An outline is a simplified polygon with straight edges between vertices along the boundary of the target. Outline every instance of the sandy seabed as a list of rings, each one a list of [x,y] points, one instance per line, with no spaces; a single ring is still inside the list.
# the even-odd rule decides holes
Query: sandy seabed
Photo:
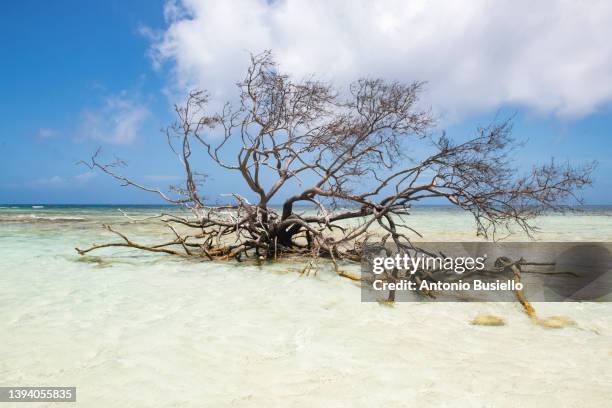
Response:
[[[517,304],[405,303],[390,307],[359,302],[359,289],[352,282],[323,273],[316,278],[216,264],[199,265],[164,262],[151,264],[59,271],[52,281],[38,275],[2,291],[1,318],[0,376],[7,385],[76,385],[79,406],[164,407],[195,406],[437,406],[545,407],[610,406],[612,383],[612,304],[535,304],[540,314],[566,315],[578,323],[576,327],[549,329],[533,325]],[[507,325],[499,327],[473,326],[469,321],[482,312],[502,317]]]
[[[232,263],[196,263],[128,251],[114,251],[83,260],[73,251],[73,245],[91,240],[93,226],[45,224],[33,227],[22,224],[0,224],[0,280],[0,386],[77,386],[77,407],[200,407],[204,406],[445,407],[612,407],[612,303],[534,303],[540,317],[563,315],[578,323],[558,330],[534,325],[517,303],[402,303],[389,307],[375,303],[360,303],[360,288],[353,282],[322,270],[317,276],[299,276],[294,266],[280,263],[263,268]],[[505,320],[504,326],[479,326],[469,323],[479,314],[492,314]]]

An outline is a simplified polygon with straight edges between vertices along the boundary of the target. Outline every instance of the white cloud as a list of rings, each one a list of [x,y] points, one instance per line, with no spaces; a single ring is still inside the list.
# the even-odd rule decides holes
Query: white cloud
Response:
[[[118,95],[111,96],[106,99],[102,107],[96,110],[84,110],[83,117],[79,134],[79,139],[93,139],[102,141],[113,144],[130,144],[136,139],[141,128],[145,120],[149,117],[150,113],[147,108],[127,96],[126,92],[123,92]]]
[[[45,178],[45,177],[34,180],[27,184],[30,188],[42,188],[49,189],[66,188],[84,185],[93,179],[97,175],[92,171],[88,171],[86,172],[69,177],[63,177],[56,175],[49,177]]]
[[[55,129],[47,128],[39,128],[36,133],[36,137],[39,139],[51,139],[56,137],[59,136],[59,132]]]
[[[395,0],[376,1],[360,0],[281,0],[277,1],[253,0],[184,0],[181,4],[169,1],[165,9],[168,27],[151,47],[156,63],[169,61],[172,67],[174,87],[181,91],[194,86],[208,88],[215,97],[230,98],[234,83],[242,77],[250,51],[273,50],[283,69],[299,76],[315,73],[324,78],[344,83],[364,75],[403,80],[429,80],[426,102],[448,114],[463,114],[484,111],[506,105],[524,106],[546,114],[577,116],[589,114],[612,99],[612,23],[612,1],[507,0],[492,1],[482,0],[463,1]]]
[[[78,184],[85,184],[92,180],[92,179],[96,177],[96,173],[92,171],[88,171],[77,175],[73,177],[74,181]]]
[[[56,175],[48,178],[40,178],[33,181],[30,184],[31,187],[63,187],[67,185],[67,181],[62,177]]]

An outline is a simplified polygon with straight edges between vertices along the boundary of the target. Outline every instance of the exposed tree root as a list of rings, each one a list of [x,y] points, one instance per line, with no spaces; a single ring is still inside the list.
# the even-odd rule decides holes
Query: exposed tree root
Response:
[[[512,262],[509,258],[505,257],[500,257],[495,261],[495,266],[500,267],[507,271],[511,272],[514,280],[515,284],[521,283],[521,262],[525,262],[522,259],[518,262]],[[524,294],[523,290],[515,290],[514,293],[517,299],[523,307],[526,314],[532,319],[536,319],[536,314],[535,310],[531,304],[527,299]]]
[[[338,274],[339,276],[347,278],[353,281],[360,282],[362,277],[356,276],[348,272],[343,271],[339,271]]]
[[[576,325],[575,321],[563,316],[554,316],[543,318],[538,317],[535,309],[527,299],[524,294],[523,290],[515,290],[514,292],[517,299],[521,304],[525,312],[534,323],[540,326],[550,328],[561,328]],[[497,265],[511,271],[516,284],[521,282],[521,265],[527,264],[522,259],[518,262],[513,263],[510,259],[503,257],[496,261]]]

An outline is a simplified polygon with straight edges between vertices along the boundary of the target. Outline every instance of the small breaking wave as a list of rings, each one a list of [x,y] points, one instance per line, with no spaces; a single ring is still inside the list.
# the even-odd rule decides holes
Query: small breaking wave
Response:
[[[20,215],[0,216],[0,222],[17,222],[28,223],[47,222],[51,223],[56,222],[79,222],[86,221],[86,218],[73,216],[44,216],[32,214],[24,214]]]

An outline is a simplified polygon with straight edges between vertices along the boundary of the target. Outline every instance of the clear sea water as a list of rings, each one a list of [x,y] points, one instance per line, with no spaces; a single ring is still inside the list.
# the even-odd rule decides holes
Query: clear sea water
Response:
[[[149,243],[162,239],[168,234],[153,223],[132,224],[113,206],[47,206],[43,207],[0,205],[0,385],[39,386],[77,386],[77,405],[87,407],[278,406],[470,406],[486,400],[486,406],[609,406],[612,386],[612,305],[601,303],[540,303],[535,306],[541,315],[565,315],[578,325],[556,330],[536,326],[514,303],[409,303],[390,307],[360,302],[360,289],[353,282],[336,276],[323,267],[316,276],[299,276],[300,265],[279,263],[259,267],[251,264],[197,262],[122,249],[109,249],[81,258],[73,248],[115,240],[100,224],[109,223],[131,236]],[[612,241],[612,207],[590,207],[580,214],[542,216],[537,223],[541,230],[535,239],[554,241]],[[473,220],[461,212],[447,208],[416,208],[408,220],[429,240],[475,240]],[[492,313],[506,320],[505,327],[472,326],[469,321],[479,313]],[[133,217],[142,218],[170,208],[123,206]],[[526,239],[518,234],[511,239]]]

